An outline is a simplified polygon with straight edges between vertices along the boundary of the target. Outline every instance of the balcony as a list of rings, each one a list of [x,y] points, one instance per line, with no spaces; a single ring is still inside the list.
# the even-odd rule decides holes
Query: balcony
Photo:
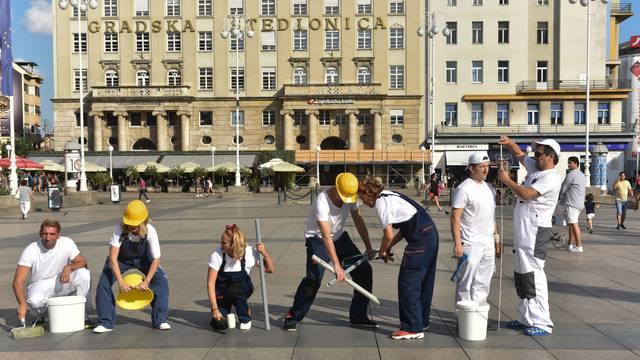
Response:
[[[499,126],[495,125],[477,126],[464,125],[459,127],[440,124],[436,128],[436,133],[440,135],[491,135],[514,134],[553,134],[564,135],[582,133],[586,131],[585,125],[578,125],[574,124],[566,125],[555,125],[549,124],[541,125],[513,124],[509,126]],[[590,123],[589,129],[591,133],[619,133],[625,131],[624,124],[597,124]]]
[[[619,19],[619,21],[623,21],[632,16],[633,16],[632,3],[630,2],[622,2],[620,3],[612,3],[611,6],[611,16]]]
[[[572,92],[584,92],[586,87],[586,81],[582,80],[562,80],[546,82],[529,81],[521,81],[516,87],[516,93],[521,94],[551,93]],[[622,90],[626,92],[631,91],[631,80],[610,80],[590,80],[590,90],[595,92],[602,91],[615,91]]]
[[[361,96],[382,95],[382,85],[378,83],[373,84],[312,84],[302,85],[288,84],[284,85],[282,96],[286,97],[299,96],[309,96],[313,97],[330,96],[337,96],[341,97],[350,96]]]
[[[138,99],[149,98],[167,98],[184,97],[189,95],[189,86],[150,86],[146,87],[128,86],[123,86],[121,87],[93,87],[90,96],[94,99],[119,98],[134,98]]]

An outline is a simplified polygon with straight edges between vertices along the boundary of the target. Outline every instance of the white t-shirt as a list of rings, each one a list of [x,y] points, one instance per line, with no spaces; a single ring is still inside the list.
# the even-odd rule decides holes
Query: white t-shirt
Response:
[[[463,210],[461,218],[461,238],[464,243],[468,243],[472,245],[493,245],[493,235],[495,227],[495,192],[493,188],[484,181],[478,183],[469,177],[457,187],[454,193],[452,207]]]
[[[404,199],[390,191],[383,190],[380,197],[376,200],[375,209],[383,229],[389,226],[387,225],[400,223],[410,219],[417,213],[417,209]],[[389,196],[381,196],[384,194],[393,194]]]
[[[318,195],[312,211],[308,218],[304,233],[306,238],[316,236],[323,237],[317,221],[325,221],[329,222],[332,239],[335,241],[343,234],[344,230],[343,231],[344,224],[352,211],[355,211],[359,208],[357,202],[349,204],[344,203],[341,208],[335,206],[325,190]]]
[[[74,258],[80,254],[79,249],[70,237],[61,236],[57,241],[54,248],[49,250],[45,248],[40,240],[33,242],[24,249],[18,261],[18,265],[27,267],[31,269],[30,283],[52,278],[58,275],[62,271],[63,267],[71,262]]]
[[[247,245],[245,252],[245,271],[250,275],[251,268],[256,265],[257,259],[259,258],[258,251],[251,246]],[[208,264],[210,268],[216,271],[219,271],[222,264],[223,258],[223,254],[222,250],[219,246],[217,249],[213,251],[210,257]],[[224,271],[227,272],[236,272],[241,271],[241,260],[237,260],[227,255],[226,260]]]
[[[562,181],[560,176],[554,168],[543,171],[538,171],[535,166],[535,160],[525,156],[524,164],[528,174],[524,183],[524,187],[530,187],[536,190],[541,195],[533,199],[529,200],[532,204],[536,213],[539,227],[552,227],[552,217],[554,213],[558,199]],[[518,206],[522,200],[518,199],[517,207]]]
[[[147,240],[152,259],[160,258],[161,254],[158,236],[156,229],[151,225],[147,224]],[[114,227],[114,230],[112,236],[109,241],[109,245],[116,248],[120,248],[120,237],[123,231],[123,230],[120,224],[119,224]],[[129,237],[130,241],[134,242],[138,242],[141,240],[140,236],[135,236],[129,232]]]

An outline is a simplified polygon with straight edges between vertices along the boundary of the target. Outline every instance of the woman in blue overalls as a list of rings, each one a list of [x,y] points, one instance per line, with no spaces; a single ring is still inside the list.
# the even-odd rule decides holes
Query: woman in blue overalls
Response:
[[[380,257],[386,261],[391,259],[391,248],[404,238],[407,242],[398,278],[398,295],[399,301],[400,329],[392,333],[392,339],[419,339],[424,337],[423,331],[429,328],[431,303],[433,295],[439,239],[437,230],[433,221],[423,207],[405,195],[385,190],[381,184],[371,179],[366,179],[359,184],[358,194],[366,206],[375,208],[383,228],[383,237],[379,251]],[[394,229],[400,230],[394,235]]]
[[[124,282],[122,274],[128,270],[135,268],[145,274],[144,281],[135,288],[143,290],[149,288],[153,291],[154,297],[151,303],[152,308],[151,317],[153,327],[162,330],[168,330],[172,328],[167,322],[169,290],[167,276],[159,266],[161,253],[156,229],[148,223],[148,210],[142,201],[134,200],[129,203],[123,215],[122,224],[116,225],[109,243],[110,247],[109,254],[100,278],[96,293],[96,307],[98,315],[98,325],[93,331],[97,333],[113,331],[115,323],[115,298],[110,286],[117,281],[121,291],[127,292],[133,289]]]
[[[248,331],[251,327],[251,314],[247,300],[251,295],[254,289],[250,276],[251,268],[258,263],[260,253],[263,257],[263,264],[266,272],[272,273],[275,268],[272,259],[262,243],[258,243],[255,249],[247,245],[246,239],[243,232],[235,224],[227,225],[221,237],[220,246],[210,256],[207,280],[207,287],[211,308],[211,326],[217,330],[225,330],[227,325],[225,319],[231,312],[232,307],[235,307],[240,324],[240,329]]]

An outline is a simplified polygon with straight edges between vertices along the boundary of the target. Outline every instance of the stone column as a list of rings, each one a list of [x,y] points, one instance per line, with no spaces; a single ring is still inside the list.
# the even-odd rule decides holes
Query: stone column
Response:
[[[352,151],[357,150],[358,143],[357,118],[358,113],[359,115],[359,110],[355,109],[346,109],[345,113],[348,117],[349,142],[349,150]]]
[[[317,142],[318,138],[317,133],[318,125],[318,117],[319,111],[316,109],[310,109],[305,111],[305,114],[309,116],[308,138],[309,150],[312,151],[316,151]]]
[[[191,111],[178,111],[176,115],[180,116],[181,122],[181,151],[190,151],[190,123]]]
[[[284,150],[295,150],[294,144],[293,133],[293,114],[294,114],[293,110],[281,110],[280,113],[283,117],[283,128],[284,146]]]
[[[157,149],[160,151],[165,151],[169,150],[167,146],[168,141],[168,134],[167,113],[164,111],[154,111],[151,116],[155,116],[156,120],[157,132]]]
[[[104,114],[101,112],[93,112],[93,111],[89,113],[89,116],[93,117],[93,143],[94,151],[102,151],[103,147],[102,148],[103,140],[103,131],[104,125],[103,118]]]
[[[373,116],[373,130],[374,150],[382,150],[382,109],[371,109],[370,112]]]
[[[118,151],[129,151],[128,140],[128,135],[129,125],[127,119],[128,113],[124,111],[118,111],[113,113],[117,117],[118,121],[118,129],[117,133],[118,143]]]

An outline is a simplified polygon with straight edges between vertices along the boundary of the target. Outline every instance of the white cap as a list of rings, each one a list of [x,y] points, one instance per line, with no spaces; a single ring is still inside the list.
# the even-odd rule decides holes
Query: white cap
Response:
[[[534,144],[541,145],[545,145],[550,147],[554,150],[558,157],[560,156],[561,150],[560,146],[558,142],[552,139],[546,139],[542,141],[535,141]]]
[[[467,168],[469,168],[469,166],[491,161],[486,151],[482,151],[480,152],[475,152],[470,155],[468,159],[468,164]]]

